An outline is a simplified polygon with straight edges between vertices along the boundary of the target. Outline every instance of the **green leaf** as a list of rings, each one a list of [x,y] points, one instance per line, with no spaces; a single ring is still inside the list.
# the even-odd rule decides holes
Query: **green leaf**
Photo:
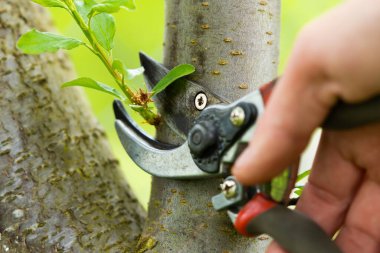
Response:
[[[270,185],[270,195],[274,200],[279,202],[283,200],[282,199],[284,195],[287,190],[288,186],[289,174],[289,170],[284,170],[277,176],[273,178],[272,179]]]
[[[94,0],[74,0],[74,3],[78,11],[83,19],[87,24],[88,21],[88,15],[90,12],[93,6],[97,4]]]
[[[66,5],[63,2],[59,0],[32,0],[32,1],[45,7],[57,7],[67,9]]]
[[[135,10],[136,8],[134,1],[135,0],[106,0],[101,3],[94,5],[88,15],[89,17],[94,16],[98,13],[113,13],[117,12],[121,9],[119,8],[124,8],[130,10]]]
[[[298,182],[305,178],[306,177],[310,175],[311,170],[308,170],[304,172],[297,176],[297,178],[296,182]]]
[[[95,16],[96,14],[103,13],[114,13],[119,11],[120,10],[120,6],[111,4],[107,4],[101,3],[99,4],[95,4],[97,5],[93,6],[88,16],[89,17]]]
[[[296,187],[295,188],[294,193],[299,196],[301,196],[304,188],[303,186],[298,186]]]
[[[129,10],[134,10],[136,9],[135,0],[107,0],[101,3],[106,3],[115,5],[119,5],[121,8],[125,8]]]
[[[90,78],[82,77],[84,78],[79,78],[66,83],[62,84],[62,88],[63,87],[80,86],[90,88],[104,92],[112,95],[122,100],[125,100],[125,97],[119,92],[114,88],[102,83],[96,81]]]
[[[168,74],[160,80],[152,90],[152,95],[154,95],[162,91],[171,84],[178,79],[182,77],[190,74],[194,72],[196,68],[192,65],[188,64],[182,64],[175,67],[171,70],[170,70]]]
[[[110,51],[113,47],[113,41],[115,33],[115,21],[112,15],[104,13],[95,16],[91,20],[91,30],[94,35],[99,42],[102,47],[108,51]],[[93,0],[75,0],[74,2],[78,11],[82,17],[85,22],[87,23],[90,15],[89,14],[94,6],[98,4]]]
[[[110,51],[113,47],[114,46],[113,41],[115,33],[115,22],[114,18],[111,15],[104,13],[97,15],[91,19],[91,29],[93,33],[103,48],[107,50],[108,51]]]
[[[17,43],[17,47],[25,53],[30,54],[38,54],[48,52],[55,52],[60,49],[64,49],[69,50],[77,47],[84,44],[82,41],[76,39],[63,36],[46,32],[41,32],[34,29],[21,36]]]
[[[137,76],[142,74],[144,72],[144,68],[142,67],[141,67],[134,69],[130,69],[126,68],[122,62],[120,60],[116,59],[113,62],[113,68],[123,75],[123,77],[129,80],[131,80]]]

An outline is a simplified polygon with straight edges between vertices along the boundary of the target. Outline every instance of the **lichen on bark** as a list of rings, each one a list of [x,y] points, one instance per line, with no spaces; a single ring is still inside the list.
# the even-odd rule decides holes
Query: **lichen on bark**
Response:
[[[1,0],[0,5],[0,234],[0,251],[9,252],[132,252],[141,231],[141,224],[144,219],[144,211],[134,197],[129,187],[119,174],[119,165],[111,153],[103,130],[94,117],[80,89],[61,89],[59,85],[73,77],[73,71],[68,58],[62,52],[37,56],[24,55],[16,49],[16,42],[20,35],[33,27],[45,31],[51,28],[50,20],[44,9],[27,0]]]

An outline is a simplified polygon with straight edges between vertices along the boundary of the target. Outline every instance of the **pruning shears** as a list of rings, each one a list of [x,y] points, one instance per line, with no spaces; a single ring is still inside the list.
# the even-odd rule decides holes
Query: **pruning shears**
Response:
[[[283,248],[291,253],[316,252],[335,253],[341,252],[337,247],[316,223],[294,210],[288,209],[290,193],[294,187],[300,161],[296,161],[285,169],[282,174],[263,184],[248,186],[241,185],[230,173],[232,165],[241,152],[245,149],[252,134],[255,130],[255,124],[259,116],[264,112],[265,106],[275,85],[276,79],[251,93],[232,103],[194,82],[181,78],[155,97],[156,106],[162,114],[163,120],[169,127],[173,134],[183,139],[183,144],[178,146],[157,141],[144,133],[126,111],[120,101],[114,101],[115,125],[120,140],[128,154],[139,167],[153,176],[176,179],[201,179],[215,177],[224,178],[221,188],[221,193],[211,198],[215,210],[226,210],[237,231],[244,235],[253,236],[265,233],[271,235]],[[362,103],[353,105],[340,102],[335,106],[326,119],[322,127],[328,129],[348,129],[380,120],[380,95]],[[141,52],[140,61],[145,70],[144,77],[147,84],[150,89],[169,72],[167,68]]]

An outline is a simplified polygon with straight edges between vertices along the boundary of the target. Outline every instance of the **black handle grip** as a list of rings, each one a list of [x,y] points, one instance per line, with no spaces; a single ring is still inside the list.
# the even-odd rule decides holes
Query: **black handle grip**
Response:
[[[246,232],[253,234],[267,234],[273,237],[275,241],[281,245],[284,249],[290,253],[341,253],[340,249],[335,245],[324,231],[313,221],[297,211],[291,210],[281,205],[278,205],[252,219],[248,224],[246,228]]]
[[[322,128],[334,130],[343,130],[357,127],[376,122],[380,122],[380,95],[376,96],[363,102],[353,104],[349,104],[342,101],[339,101],[330,111],[325,120],[322,124]],[[265,104],[269,100],[279,78],[277,78],[266,84],[260,87],[260,91]]]
[[[348,104],[342,101],[338,102],[332,109],[322,125],[322,127],[326,129],[339,130],[349,129],[352,128],[380,121],[380,94],[366,101],[356,104]]]

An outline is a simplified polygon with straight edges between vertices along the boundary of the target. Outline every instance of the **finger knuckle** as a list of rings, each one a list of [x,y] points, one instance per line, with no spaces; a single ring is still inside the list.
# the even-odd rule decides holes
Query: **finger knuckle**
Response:
[[[297,58],[304,64],[315,68],[321,65],[320,63],[323,59],[321,54],[323,46],[323,42],[318,34],[318,29],[314,23],[312,23],[307,25],[302,29],[297,38],[294,49],[295,54],[297,54]]]

